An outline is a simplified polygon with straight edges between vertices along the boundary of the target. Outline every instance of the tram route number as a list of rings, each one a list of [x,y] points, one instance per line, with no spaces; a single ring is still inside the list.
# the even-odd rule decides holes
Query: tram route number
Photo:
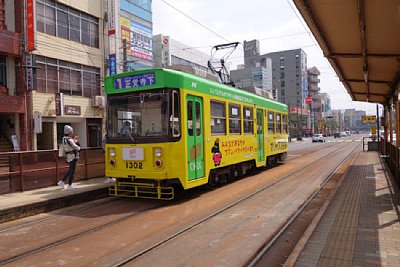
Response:
[[[126,168],[129,169],[143,169],[143,163],[139,162],[126,162]]]

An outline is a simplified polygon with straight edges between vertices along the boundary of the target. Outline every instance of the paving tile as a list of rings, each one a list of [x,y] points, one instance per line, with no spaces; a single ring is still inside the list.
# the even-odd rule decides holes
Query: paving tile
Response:
[[[386,167],[381,164],[378,153],[362,152],[357,157],[343,179],[342,185],[336,193],[308,242],[311,246],[306,246],[297,261],[303,263],[312,258],[314,261],[307,262],[315,264],[315,259],[319,256],[318,266],[328,267],[333,266],[373,267],[392,266],[400,267],[400,224],[397,210],[395,210],[395,205],[400,206],[400,194],[390,177],[386,177],[386,172],[380,171]],[[366,180],[364,176],[377,176],[378,179]],[[314,265],[299,265],[294,266],[316,266]]]

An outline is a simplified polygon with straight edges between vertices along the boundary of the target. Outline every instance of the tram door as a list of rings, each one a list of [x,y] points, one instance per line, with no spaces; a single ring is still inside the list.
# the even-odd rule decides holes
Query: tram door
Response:
[[[202,115],[203,113],[203,101],[201,97],[199,97],[188,95],[186,100],[187,124],[187,155],[188,159],[187,163],[188,173],[188,181],[193,180],[204,177],[205,172],[204,167],[204,159],[203,126],[203,119]]]
[[[258,162],[261,162],[265,160],[264,155],[264,126],[263,128],[264,122],[263,110],[261,109],[257,109],[256,113],[257,129],[257,142],[258,158]]]

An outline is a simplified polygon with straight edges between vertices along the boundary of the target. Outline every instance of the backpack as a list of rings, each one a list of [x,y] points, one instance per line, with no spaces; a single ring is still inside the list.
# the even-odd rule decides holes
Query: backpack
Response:
[[[61,158],[65,158],[67,157],[67,153],[71,153],[73,150],[76,155],[75,151],[69,142],[69,140],[72,138],[68,137],[63,137],[62,142],[59,147],[59,152],[58,157]],[[68,144],[68,146],[66,150],[66,148],[67,144]],[[67,149],[69,151],[66,151]]]

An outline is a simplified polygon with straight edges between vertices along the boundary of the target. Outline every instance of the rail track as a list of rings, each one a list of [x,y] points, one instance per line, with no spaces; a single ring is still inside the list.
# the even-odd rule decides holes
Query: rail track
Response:
[[[61,245],[88,235],[95,232],[117,225],[119,223],[132,219],[147,212],[170,205],[178,205],[180,200],[170,202],[164,202],[161,204],[158,202],[145,209],[141,210],[136,213],[127,215],[112,221],[101,224],[97,226],[47,244],[13,256],[0,261],[0,265],[12,263],[40,252],[46,251],[48,249]],[[269,188],[287,179],[291,176],[304,169],[319,163],[317,162],[312,162],[307,165],[299,169],[292,172],[278,180],[259,189],[255,192],[239,199],[227,206],[192,224],[171,235],[163,240],[154,244],[151,246],[125,258],[114,265],[115,266],[121,266],[131,262],[150,251],[167,243],[175,238],[184,234],[192,229],[195,229],[198,225],[215,217],[219,214],[235,206]],[[40,219],[36,221],[32,221],[24,224],[1,230],[0,234],[36,224],[42,223],[60,216],[60,213],[49,217]],[[63,215],[70,215],[76,213],[83,212],[93,208],[97,207],[97,204],[90,204],[89,206],[85,206],[80,209],[67,212]],[[343,144],[320,159],[329,158],[334,153],[336,153],[346,146]],[[315,148],[304,150],[302,156],[310,154],[320,150],[320,148],[314,147]],[[116,200],[114,199],[110,199],[110,203]],[[291,161],[292,159],[287,160]]]
[[[289,178],[293,175],[301,171],[314,165],[319,164],[319,161],[315,162],[312,162],[304,166],[301,170],[297,170],[266,186],[260,189],[255,192],[241,198],[227,206],[194,223],[184,228],[180,231],[157,243],[152,246],[126,258],[117,263],[111,266],[116,267],[123,266],[130,263],[153,250],[163,245],[164,245],[178,237],[180,237],[207,221],[212,219],[222,213],[232,208],[253,197],[263,191],[270,188],[275,185]],[[293,216],[289,220],[276,234],[271,240],[266,243],[264,247],[260,250],[248,264],[254,267],[259,260],[266,252],[276,241],[279,237],[287,228],[301,213],[310,202],[318,193],[323,186],[327,183],[334,173],[339,167],[338,167],[331,174],[323,183],[320,188],[315,191]],[[339,153],[337,152],[341,150],[346,146],[342,146],[319,159],[322,160],[331,157],[335,153]],[[359,146],[355,146],[352,150],[350,154],[342,161],[341,165],[354,151]]]

